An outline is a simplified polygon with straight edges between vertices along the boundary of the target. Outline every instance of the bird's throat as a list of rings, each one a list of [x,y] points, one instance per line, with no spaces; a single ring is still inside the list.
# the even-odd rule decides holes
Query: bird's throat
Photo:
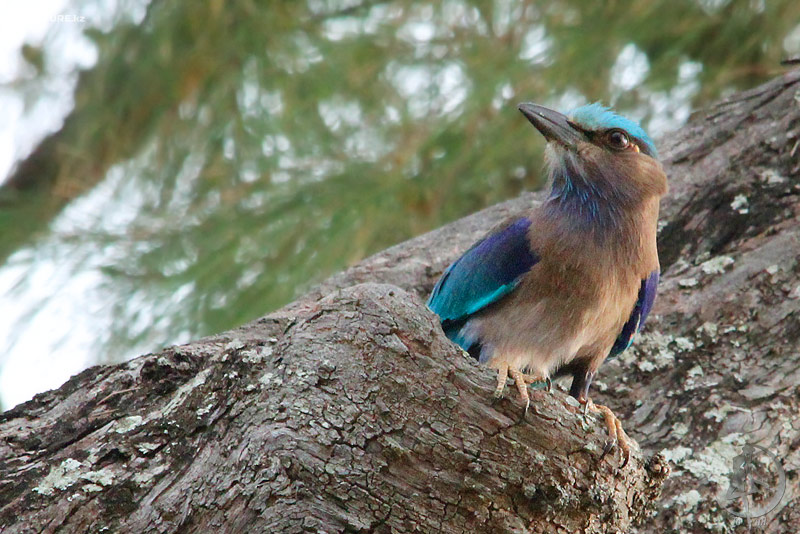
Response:
[[[618,231],[623,213],[623,205],[619,199],[583,178],[572,179],[564,176],[554,175],[552,183],[552,188],[544,208],[549,215],[569,224],[573,229],[586,235],[590,234],[602,239],[610,232]]]

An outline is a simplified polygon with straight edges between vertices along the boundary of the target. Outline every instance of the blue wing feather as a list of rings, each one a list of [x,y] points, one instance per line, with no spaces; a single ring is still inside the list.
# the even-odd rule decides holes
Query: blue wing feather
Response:
[[[434,288],[427,304],[441,319],[444,329],[449,338],[468,351],[475,341],[464,334],[462,327],[471,316],[493,303],[498,301],[515,289],[521,277],[531,269],[541,258],[531,249],[527,233],[532,222],[527,218],[521,218],[488,236],[474,245],[463,255],[446,269]],[[654,303],[659,279],[659,271],[653,271],[641,284],[637,301],[628,320],[624,325],[611,350],[610,356],[618,355],[629,347],[636,333],[642,329]]]
[[[646,279],[642,280],[637,301],[631,314],[628,320],[623,327],[610,352],[610,356],[615,356],[626,350],[632,343],[635,333],[642,329],[655,301],[659,279],[659,271],[652,271]]]
[[[515,221],[477,243],[447,268],[433,290],[428,302],[429,308],[441,317],[445,331],[451,339],[467,350],[471,343],[459,335],[460,328],[469,317],[492,303],[496,302],[509,293],[516,287],[522,275],[528,272],[539,259],[531,249],[527,233],[532,222],[526,217]]]

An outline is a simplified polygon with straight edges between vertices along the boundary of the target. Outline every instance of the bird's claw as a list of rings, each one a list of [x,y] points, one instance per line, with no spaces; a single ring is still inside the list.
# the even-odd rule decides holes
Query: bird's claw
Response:
[[[605,456],[612,452],[618,445],[622,452],[622,456],[623,460],[620,466],[620,469],[624,468],[628,463],[630,458],[630,449],[627,444],[623,445],[621,440],[614,439],[610,439],[605,442],[603,449],[603,452],[600,457],[599,462],[602,462]]]
[[[495,399],[499,399],[503,398],[506,381],[509,372],[508,366],[501,366],[498,370],[497,383],[496,388],[493,395]]]
[[[608,453],[609,454],[616,446],[616,440],[614,439],[609,439],[604,443],[603,450],[603,451],[600,458],[600,461],[602,461]]]
[[[602,414],[609,434],[609,439],[605,442],[601,456],[599,461],[602,461],[616,446],[621,450],[623,460],[619,468],[623,468],[628,464],[630,457],[630,446],[629,439],[626,435],[618,418],[608,407],[600,405],[595,405],[590,399],[585,399],[584,401],[584,418],[588,417],[589,410]]]
[[[551,391],[552,383],[551,378],[543,376],[530,374],[526,375],[518,369],[505,365],[498,366],[497,386],[493,394],[495,400],[503,398],[506,381],[509,376],[512,378],[519,394],[519,398],[523,400],[525,404],[523,419],[527,414],[530,405],[530,395],[528,389],[528,384],[537,383],[546,383],[547,391]]]
[[[592,402],[583,397],[579,397],[578,401],[582,406],[581,414],[582,422],[582,429],[587,430],[591,427],[591,422],[589,412],[589,403]]]
[[[491,402],[490,404],[493,406],[500,402],[504,397],[504,393],[503,389],[497,389],[493,392]]]
[[[518,421],[517,419],[517,424],[521,423],[526,420],[530,404],[530,400],[529,399],[525,401],[525,405],[523,410],[520,415]]]

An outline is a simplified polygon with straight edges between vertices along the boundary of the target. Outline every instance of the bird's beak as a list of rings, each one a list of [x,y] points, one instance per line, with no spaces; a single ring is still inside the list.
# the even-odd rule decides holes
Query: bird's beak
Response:
[[[585,140],[584,134],[571,123],[565,115],[545,107],[531,103],[520,103],[518,108],[549,142],[555,142],[570,150],[575,150],[579,142]]]

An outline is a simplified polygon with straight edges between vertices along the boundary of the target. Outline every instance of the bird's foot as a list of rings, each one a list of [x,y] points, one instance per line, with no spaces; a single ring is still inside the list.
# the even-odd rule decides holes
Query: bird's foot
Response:
[[[622,454],[623,460],[620,468],[624,468],[628,463],[630,456],[630,440],[625,433],[618,417],[606,406],[594,404],[590,399],[579,399],[579,402],[584,403],[584,417],[588,417],[588,412],[591,411],[602,415],[608,431],[609,437],[604,446],[600,461],[601,461],[618,445]]]
[[[520,397],[525,402],[525,407],[524,414],[527,414],[530,403],[530,397],[528,389],[528,384],[541,383],[545,384],[548,392],[551,392],[552,383],[549,377],[538,374],[524,374],[519,369],[503,364],[498,369],[498,375],[497,386],[494,392],[494,398],[501,398],[503,395],[506,381],[509,376],[513,379]]]
[[[497,384],[493,395],[495,399],[499,399],[503,397],[507,378],[509,373],[509,369],[508,365],[503,365],[498,368]]]

